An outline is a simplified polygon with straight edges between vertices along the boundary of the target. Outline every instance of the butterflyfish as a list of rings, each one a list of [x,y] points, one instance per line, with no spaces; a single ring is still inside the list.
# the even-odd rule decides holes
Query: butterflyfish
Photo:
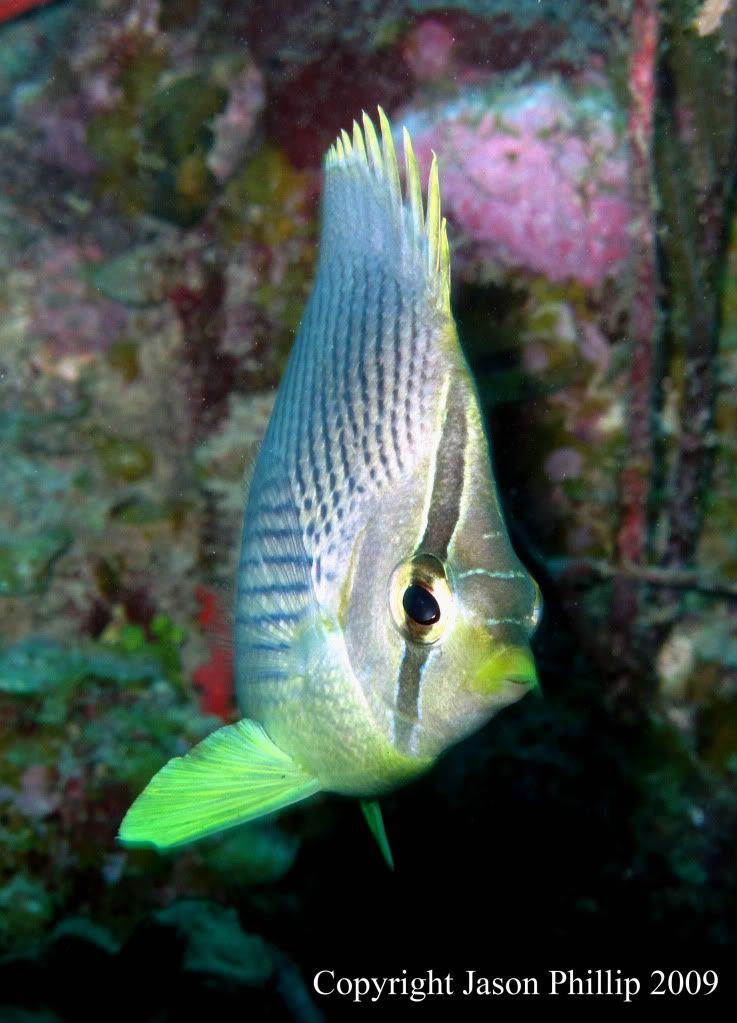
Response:
[[[538,684],[529,641],[541,614],[540,590],[513,550],[502,514],[477,391],[460,346],[450,303],[450,251],[441,206],[437,160],[432,160],[425,203],[410,136],[404,129],[405,184],[402,188],[391,126],[379,108],[379,133],[368,116],[338,138],[325,158],[321,240],[316,277],[252,474],[245,510],[234,617],[235,677],[241,720],[221,728],[160,770],[129,810],[119,831],[122,842],[167,848],[260,817],[323,791],[357,796],[387,859],[392,860],[376,799],[427,771],[443,752]]]

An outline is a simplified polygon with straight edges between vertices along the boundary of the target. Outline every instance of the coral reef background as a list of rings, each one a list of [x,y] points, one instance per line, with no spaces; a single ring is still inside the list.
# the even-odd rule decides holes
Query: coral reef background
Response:
[[[18,1],[0,5],[0,1020],[100,1019],[74,978],[94,972],[118,992],[106,1018],[179,1019],[178,1012],[247,1011],[260,1020],[343,1018],[340,1006],[317,1004],[311,970],[345,959],[353,970],[379,956],[384,974],[470,944],[475,956],[508,962],[550,947],[727,948],[737,940],[737,227],[734,214],[737,126],[737,7],[694,0],[284,0],[66,0],[40,5]],[[327,797],[166,856],[116,846],[116,827],[134,796],[164,762],[235,716],[228,613],[243,503],[243,474],[264,430],[315,269],[322,154],[339,129],[378,104],[412,131],[423,172],[437,151],[453,256],[453,305],[489,420],[497,472],[519,552],[541,583],[547,608],[536,642],[544,699],[523,701],[450,753],[429,777],[383,802],[398,872],[388,875],[352,803]],[[145,1005],[126,986],[131,975],[150,988]],[[488,945],[473,944],[471,919],[481,923]]]

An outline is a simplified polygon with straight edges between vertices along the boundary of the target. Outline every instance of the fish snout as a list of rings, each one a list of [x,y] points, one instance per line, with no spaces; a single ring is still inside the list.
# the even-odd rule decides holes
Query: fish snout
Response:
[[[493,644],[488,656],[484,657],[469,681],[469,688],[478,695],[491,696],[498,694],[509,684],[537,688],[539,684],[535,662],[529,646],[525,643],[503,643]]]

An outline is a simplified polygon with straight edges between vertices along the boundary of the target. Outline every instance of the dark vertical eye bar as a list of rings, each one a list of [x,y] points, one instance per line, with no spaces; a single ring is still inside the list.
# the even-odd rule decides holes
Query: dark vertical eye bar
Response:
[[[419,648],[406,645],[400,669],[398,689],[397,712],[395,719],[395,739],[397,747],[408,752],[414,722],[417,718],[419,698],[422,676],[430,652],[428,647]]]
[[[426,527],[418,549],[431,553],[440,559],[445,558],[459,519],[465,476],[465,451],[467,438],[466,401],[462,389],[453,386],[451,382],[446,409],[446,414],[436,456],[432,491]],[[428,648],[418,649],[406,643],[399,674],[397,697],[396,741],[399,748],[407,748],[411,737],[412,727],[406,719],[417,720],[422,674],[430,652]],[[404,610],[412,617],[411,612],[403,602]]]
[[[467,436],[466,401],[463,389],[457,387],[451,382],[446,408],[446,414],[437,451],[430,504],[425,531],[418,549],[429,552],[441,559],[445,558],[459,519],[465,475],[465,452]]]

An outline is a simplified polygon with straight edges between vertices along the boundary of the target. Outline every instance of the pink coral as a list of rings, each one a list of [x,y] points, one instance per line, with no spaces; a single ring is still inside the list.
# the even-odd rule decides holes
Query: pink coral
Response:
[[[207,165],[217,179],[222,182],[231,176],[244,156],[265,101],[265,92],[263,79],[258,69],[250,64],[231,84],[228,103],[223,113],[214,118],[214,143],[207,159]]]
[[[93,174],[98,168],[98,164],[86,145],[86,128],[83,120],[72,113],[65,115],[61,108],[39,116],[37,123],[39,137],[32,149],[33,157],[51,165],[63,168],[78,176],[83,177]]]
[[[53,790],[49,768],[42,764],[33,764],[25,769],[21,777],[21,789],[16,799],[16,805],[22,814],[32,819],[40,820],[54,813],[61,800],[60,794]]]
[[[46,240],[26,255],[28,270],[39,274],[39,284],[36,294],[35,305],[28,329],[31,336],[43,339],[47,345],[47,356],[41,360],[48,371],[56,372],[51,367],[68,356],[81,354],[87,362],[94,352],[105,351],[124,331],[127,321],[127,314],[124,306],[101,296],[89,280],[87,268],[100,260],[100,249],[94,245],[79,245],[72,242]],[[75,375],[66,361],[59,374],[71,379]]]
[[[435,81],[446,75],[450,69],[451,56],[454,44],[454,37],[450,29],[445,25],[433,18],[426,18],[413,28],[404,43],[402,50],[404,58],[417,81]]]
[[[546,474],[551,481],[560,482],[564,480],[578,477],[583,469],[584,460],[581,453],[571,448],[560,448],[548,456],[544,466]]]
[[[506,267],[530,270],[556,280],[572,278],[594,287],[613,274],[627,255],[630,209],[627,194],[628,162],[613,102],[602,88],[576,94],[555,79],[540,83],[495,93],[479,89],[469,91],[459,99],[423,112],[407,112],[402,118],[411,130],[423,173],[428,173],[432,150],[437,151],[442,173],[444,204],[450,218],[475,242],[480,254]]]

